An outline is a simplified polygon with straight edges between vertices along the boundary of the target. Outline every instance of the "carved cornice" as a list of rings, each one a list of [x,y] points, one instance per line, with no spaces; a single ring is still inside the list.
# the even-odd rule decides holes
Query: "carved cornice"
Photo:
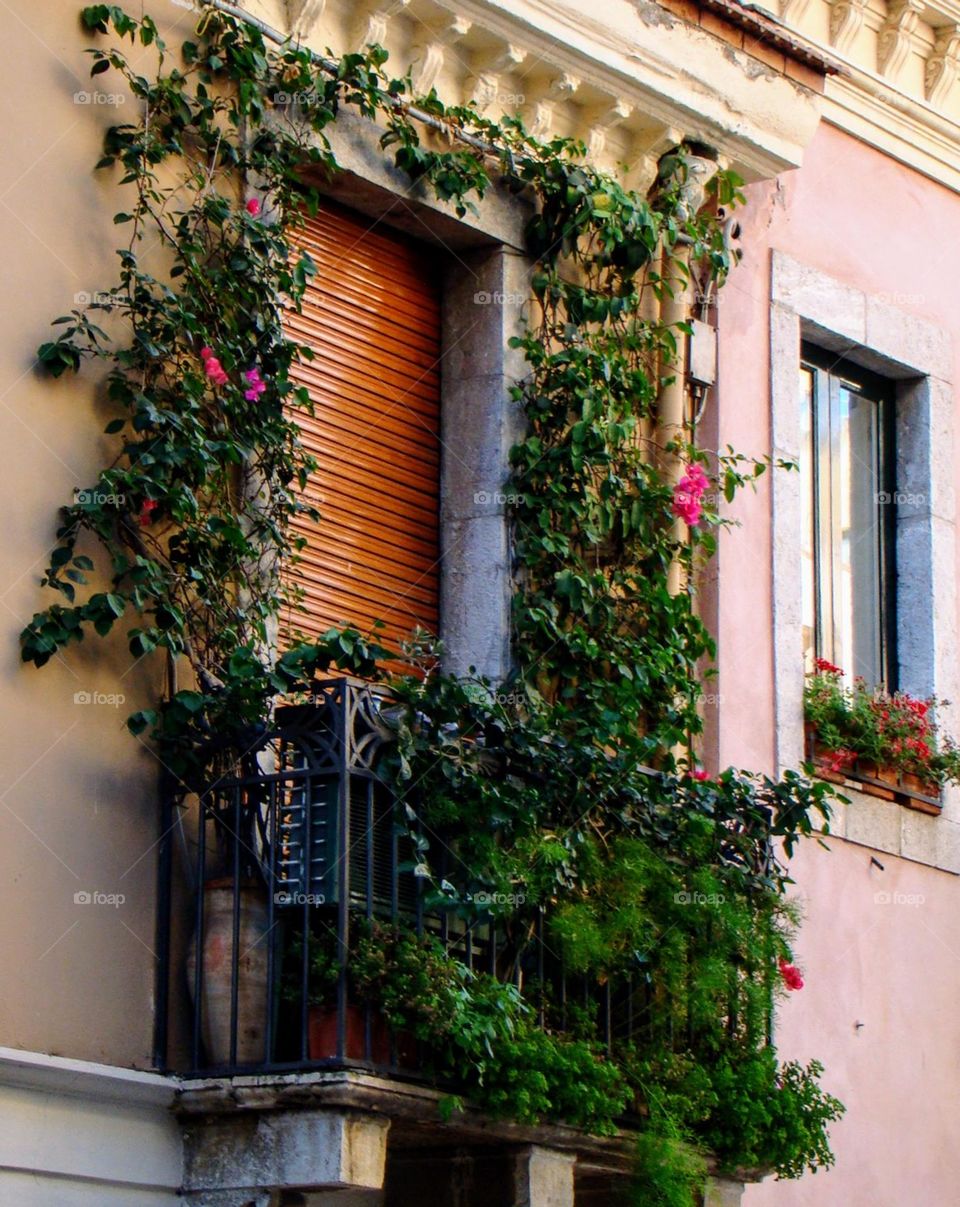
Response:
[[[371,44],[386,45],[390,20],[394,19],[410,4],[410,0],[372,0],[372,3],[355,3],[351,40],[351,49],[358,50]]]
[[[924,81],[925,97],[934,106],[944,106],[949,99],[960,70],[960,25],[954,23],[942,29],[938,32],[932,53],[926,64]]]
[[[918,26],[920,15],[926,7],[922,0],[890,0],[887,17],[880,29],[878,41],[878,68],[881,74],[891,78],[896,77],[906,62],[913,45],[913,36]]]
[[[833,0],[830,17],[830,37],[832,46],[843,55],[849,50],[861,28],[868,5],[868,0]]]
[[[449,53],[461,66],[466,64],[466,56],[457,54],[456,46],[469,33],[473,22],[464,16],[451,13],[439,21],[422,30],[413,45],[411,58],[413,62],[412,77],[414,92],[419,95],[426,95],[437,84]]]
[[[781,0],[780,9],[780,16],[785,24],[799,27],[809,7],[810,0]]]
[[[410,69],[415,90],[424,95],[434,86],[449,101],[473,100],[492,117],[521,110],[529,128],[541,136],[567,135],[583,141],[601,164],[612,169],[667,130],[712,144],[747,180],[765,178],[797,164],[817,125],[819,101],[810,86],[769,65],[758,71],[757,57],[650,0],[584,4],[573,0],[244,0],[249,7],[273,22],[283,10],[289,30],[314,49],[341,53],[374,41],[387,47],[395,73]],[[813,60],[804,60],[805,82],[827,67],[810,47]],[[784,34],[785,44],[800,45],[795,36]],[[645,175],[650,164],[635,164]],[[734,6],[744,21],[747,10]]]
[[[509,87],[511,77],[517,73],[527,58],[527,52],[520,46],[513,44],[504,44],[500,50],[475,57],[474,71],[465,88],[465,99],[473,101],[481,113],[492,109],[502,111],[520,107],[524,102],[525,94],[518,89]]]
[[[824,95],[824,116],[828,121],[951,188],[960,191],[960,99],[956,85],[960,72],[960,0],[888,0],[886,17],[877,28],[867,0],[830,0],[830,40],[847,71],[827,79]],[[781,17],[814,40],[821,16],[820,0],[781,0]],[[877,31],[876,37],[865,36],[869,21]],[[916,55],[923,59],[922,73],[915,71]]]
[[[877,76],[852,69],[848,75],[828,81],[824,102],[825,120],[954,190],[960,193],[960,124],[938,113],[927,104],[897,93],[887,81]]]
[[[609,133],[628,120],[633,111],[633,105],[622,98],[616,98],[611,105],[604,105],[592,114],[590,123],[591,131],[587,144],[589,156],[596,160],[601,158],[606,147]]]
[[[580,79],[566,71],[549,79],[543,92],[533,105],[533,119],[531,125],[531,133],[537,138],[548,138],[554,129],[557,105],[574,97],[581,85]]]

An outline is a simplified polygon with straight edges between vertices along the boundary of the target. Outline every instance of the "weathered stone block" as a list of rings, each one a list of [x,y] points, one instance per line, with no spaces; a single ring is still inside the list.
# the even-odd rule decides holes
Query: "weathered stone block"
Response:
[[[845,836],[847,840],[881,851],[893,854],[900,854],[901,833],[901,806],[893,802],[884,801],[845,787],[844,794],[848,796],[850,802],[846,808]]]
[[[193,1122],[185,1131],[185,1190],[223,1192],[235,1189],[357,1189],[378,1190],[383,1186],[389,1121],[378,1116],[355,1115],[347,1112],[298,1110],[257,1113],[239,1113]],[[233,1207],[228,1199],[223,1207]]]
[[[779,252],[775,252],[772,261],[771,292],[772,300],[789,309],[830,335],[860,345],[866,342],[867,299],[863,293]]]
[[[740,1207],[744,1188],[744,1183],[727,1178],[711,1177],[707,1179],[703,1203],[703,1207]]]

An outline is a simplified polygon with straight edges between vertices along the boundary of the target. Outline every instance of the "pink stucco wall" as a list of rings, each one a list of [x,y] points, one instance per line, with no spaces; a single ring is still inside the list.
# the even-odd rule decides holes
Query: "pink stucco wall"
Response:
[[[872,864],[870,848],[833,838],[829,852],[807,843],[791,867],[807,917],[796,948],[808,984],[783,1004],[778,1021],[778,1044],[785,1057],[820,1058],[826,1066],[825,1085],[847,1103],[848,1116],[835,1130],[836,1168],[795,1182],[768,1181],[745,1195],[747,1207],[941,1207],[960,1203],[960,1146],[954,1137],[960,1102],[960,877],[886,854],[877,855],[884,870]],[[960,350],[960,198],[830,127],[822,126],[800,170],[749,191],[749,205],[741,216],[745,257],[732,275],[720,307],[721,440],[751,454],[769,451],[769,278],[772,248],[948,329]],[[745,492],[736,510],[742,526],[723,536],[718,570],[722,599],[719,635],[719,756],[721,764],[772,768],[774,751],[770,498],[765,488],[756,497]]]

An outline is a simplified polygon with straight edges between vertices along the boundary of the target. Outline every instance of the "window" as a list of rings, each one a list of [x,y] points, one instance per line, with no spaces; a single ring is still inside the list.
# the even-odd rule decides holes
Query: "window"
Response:
[[[804,656],[809,668],[815,657],[823,657],[843,669],[849,678],[862,677],[869,685],[896,688],[895,623],[895,552],[894,413],[892,384],[830,354],[804,346],[800,371],[802,510],[803,538],[801,582]]]
[[[315,414],[297,413],[305,447],[317,462],[305,493],[321,515],[318,524],[303,518],[294,527],[306,542],[294,573],[306,611],[285,618],[288,628],[315,637],[334,625],[352,624],[365,634],[380,620],[377,640],[395,651],[417,626],[436,634],[439,630],[440,359],[440,290],[437,257],[382,224],[328,202],[291,237],[295,245],[308,251],[318,269],[304,296],[302,314],[289,313],[286,322],[292,336],[313,349],[314,358],[296,367],[295,380],[308,388]]]

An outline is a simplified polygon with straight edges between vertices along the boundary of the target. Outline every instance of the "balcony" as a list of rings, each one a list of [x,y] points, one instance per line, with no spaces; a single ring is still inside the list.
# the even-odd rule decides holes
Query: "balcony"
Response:
[[[435,954],[438,976],[447,976],[453,956],[467,986],[475,973],[521,997],[538,1029],[585,1043],[602,1055],[632,1046],[680,1052],[691,1036],[673,1033],[678,1012],[666,995],[684,991],[682,973],[669,987],[638,964],[636,974],[600,983],[569,973],[547,939],[542,914],[517,929],[499,910],[440,908],[437,890],[454,855],[440,835],[413,831],[377,769],[394,732],[391,698],[369,685],[339,677],[321,685],[312,701],[278,708],[271,731],[251,734],[246,749],[211,749],[214,772],[203,790],[189,797],[167,791],[160,859],[159,973],[156,1048],[157,1066],[181,1078],[180,1111],[188,1119],[215,1119],[219,1165],[225,1141],[238,1162],[258,1144],[244,1129],[273,1117],[270,1135],[291,1105],[305,1118],[367,1119],[377,1143],[384,1120],[389,1122],[389,1149],[385,1148],[387,1198],[372,1201],[402,1204],[420,1178],[444,1182],[467,1160],[481,1203],[484,1180],[524,1153],[559,1161],[578,1203],[604,1202],[611,1187],[629,1177],[634,1131],[645,1107],[638,1101],[627,1106],[607,1135],[592,1135],[563,1121],[520,1123],[494,1117],[470,1103],[470,1087],[413,1025],[396,1024],[406,1005],[384,995],[376,970],[381,957],[404,974],[403,956],[418,946]],[[200,1184],[212,1158],[201,1143],[195,1165]],[[421,991],[431,992],[429,963],[420,981]],[[433,877],[419,860],[429,844]],[[223,1141],[230,1127],[240,1127],[239,1138]]]

